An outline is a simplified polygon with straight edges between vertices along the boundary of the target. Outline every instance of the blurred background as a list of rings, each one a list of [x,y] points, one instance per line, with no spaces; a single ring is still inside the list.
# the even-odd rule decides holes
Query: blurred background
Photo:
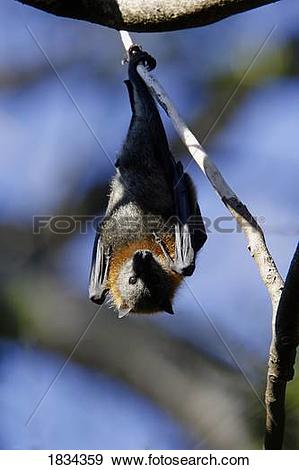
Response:
[[[104,212],[114,162],[125,136],[130,117],[128,98],[123,81],[126,77],[126,67],[121,65],[124,50],[116,31],[79,21],[57,18],[22,5],[12,0],[2,0],[0,7],[0,226],[1,233],[0,294],[0,413],[2,418],[0,445],[1,449],[216,449],[261,448],[264,416],[263,399],[267,359],[271,332],[271,306],[258,272],[247,251],[246,242],[231,220],[222,220],[228,212],[186,152],[166,117],[165,122],[173,151],[181,159],[196,182],[203,215],[209,219],[209,239],[199,256],[196,273],[181,290],[175,302],[175,316],[162,315],[118,320],[114,311],[105,306],[98,312],[88,299],[88,275],[94,235],[91,225],[84,231],[77,226],[70,233],[58,233],[45,226],[38,235],[33,233],[34,216],[94,216]],[[157,58],[158,64],[156,74],[189,125],[239,196],[262,222],[270,249],[281,273],[285,276],[298,239],[299,227],[298,215],[299,43],[299,3],[285,0],[276,4],[243,14],[204,28],[161,34],[133,34],[134,39]],[[299,449],[299,375],[288,387],[286,448]]]

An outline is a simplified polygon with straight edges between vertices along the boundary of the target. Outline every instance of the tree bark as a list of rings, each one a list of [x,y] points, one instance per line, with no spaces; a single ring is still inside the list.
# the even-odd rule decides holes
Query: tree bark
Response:
[[[265,401],[267,411],[266,420],[265,445],[265,449],[281,449],[283,442],[285,419],[285,397],[287,382],[293,379],[294,373],[294,367],[296,356],[296,352],[299,342],[299,297],[298,293],[299,279],[299,243],[292,261],[278,307],[275,321],[272,341],[270,349],[270,353]]]
[[[118,30],[123,30],[139,32],[153,32],[170,31],[208,25],[235,14],[280,1],[277,0],[154,0],[59,0],[16,0],[22,3],[56,15],[92,22]]]

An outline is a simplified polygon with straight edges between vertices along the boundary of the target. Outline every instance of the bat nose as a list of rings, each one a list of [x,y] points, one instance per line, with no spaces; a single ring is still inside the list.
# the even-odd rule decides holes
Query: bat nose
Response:
[[[147,250],[139,250],[135,252],[134,256],[134,260],[143,261],[148,261],[152,258],[152,254],[151,251]]]
[[[140,272],[141,271],[148,266],[153,256],[152,255],[151,251],[147,250],[139,250],[135,252],[133,259],[133,267],[136,273]]]

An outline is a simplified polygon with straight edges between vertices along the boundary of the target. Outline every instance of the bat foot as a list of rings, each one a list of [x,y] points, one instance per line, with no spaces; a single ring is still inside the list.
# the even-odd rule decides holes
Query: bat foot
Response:
[[[136,65],[143,64],[147,69],[149,71],[153,70],[156,66],[156,60],[151,55],[144,51],[142,51],[141,47],[135,44],[130,47],[128,52],[129,56],[129,62],[132,64]]]

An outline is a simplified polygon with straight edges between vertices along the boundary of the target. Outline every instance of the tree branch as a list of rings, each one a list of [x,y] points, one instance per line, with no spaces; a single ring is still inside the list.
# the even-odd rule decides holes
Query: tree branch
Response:
[[[265,445],[265,449],[281,449],[283,441],[285,418],[285,395],[287,382],[293,379],[294,373],[294,365],[296,357],[296,350],[299,344],[299,297],[298,293],[299,279],[299,245],[298,243],[286,280],[285,284],[278,307],[271,346],[270,353],[265,400],[267,411],[266,422]]]
[[[140,32],[148,32],[169,31],[201,26],[216,22],[232,15],[275,2],[280,0],[168,0],[163,2],[156,0],[108,0],[16,0],[22,3],[59,16],[83,20],[121,30]]]
[[[146,69],[143,65],[138,65],[138,71],[157,100],[171,119],[173,124],[181,139],[196,162],[208,179],[221,199],[238,223],[248,241],[248,247],[252,257],[258,268],[262,280],[270,297],[272,305],[272,321],[273,329],[269,363],[271,367],[268,376],[268,401],[272,399],[279,410],[284,409],[284,394],[285,386],[277,386],[277,379],[273,380],[278,372],[274,367],[279,359],[279,372],[282,378],[285,371],[285,363],[289,364],[293,354],[295,339],[291,342],[293,350],[289,351],[289,340],[287,339],[288,347],[284,346],[289,333],[290,325],[298,324],[294,321],[289,323],[288,317],[284,318],[286,308],[280,307],[280,313],[278,317],[277,312],[284,284],[283,280],[279,273],[271,254],[268,249],[262,229],[247,208],[240,200],[224,179],[217,167],[208,156],[199,142],[186,125],[176,110],[165,91],[157,81]],[[130,36],[127,32],[121,31],[121,35],[126,51],[132,44]],[[273,430],[272,410],[267,403],[267,427]],[[279,343],[276,339],[276,331],[279,331]],[[282,422],[281,443],[283,435],[283,424]],[[286,361],[284,361],[286,351],[288,352]],[[289,367],[286,374],[289,378]],[[279,330],[274,326],[279,324]],[[293,302],[297,301],[295,296]],[[284,306],[287,301],[283,301]],[[287,308],[291,302],[290,299]]]

